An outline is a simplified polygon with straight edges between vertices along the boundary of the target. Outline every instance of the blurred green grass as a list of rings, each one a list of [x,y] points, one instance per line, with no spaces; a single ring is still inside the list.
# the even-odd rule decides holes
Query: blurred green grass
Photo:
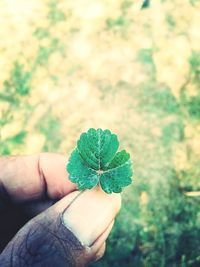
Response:
[[[152,266],[200,266],[200,213],[199,209],[200,173],[200,109],[199,72],[200,68],[199,33],[200,19],[199,15],[200,5],[199,1],[170,1],[150,1],[150,5],[140,10],[142,2],[125,0],[109,1],[90,0],[77,2],[71,1],[28,1],[20,0],[17,7],[15,3],[4,0],[0,5],[1,23],[4,27],[0,34],[0,44],[2,71],[0,79],[0,125],[1,129],[0,150],[1,155],[37,153],[41,151],[52,151],[64,153],[68,157],[80,133],[90,127],[108,128],[120,135],[121,145],[129,150],[132,156],[135,171],[133,185],[123,192],[123,206],[107,244],[107,250],[103,259],[91,266],[113,267]]]

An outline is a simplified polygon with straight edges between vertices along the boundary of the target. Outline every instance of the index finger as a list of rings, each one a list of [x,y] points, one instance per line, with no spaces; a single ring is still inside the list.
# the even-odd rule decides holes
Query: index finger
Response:
[[[66,166],[67,160],[66,156],[60,154],[52,153],[42,153],[37,155],[24,156],[10,157],[4,157],[0,159],[0,187],[4,189],[3,191],[13,200],[18,201],[23,201],[39,199],[44,196],[46,196],[52,199],[59,199],[71,192],[76,190],[76,185],[68,179],[68,175],[66,171]]]

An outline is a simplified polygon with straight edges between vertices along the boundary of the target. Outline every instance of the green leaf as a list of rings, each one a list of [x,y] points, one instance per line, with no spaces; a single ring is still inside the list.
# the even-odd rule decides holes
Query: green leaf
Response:
[[[107,164],[112,160],[117,151],[119,144],[117,137],[115,134],[110,134],[112,133],[108,130],[97,129],[97,130],[90,128],[87,133],[85,133],[81,134],[80,138],[77,143],[77,147],[80,154],[80,155],[87,165],[92,168],[96,170],[102,170],[106,169]]]
[[[141,9],[148,8],[150,5],[150,0],[144,0],[142,5]]]
[[[70,180],[75,183],[77,183],[79,189],[83,189],[87,188],[89,189],[97,185],[98,181],[98,174],[92,169],[86,166],[81,158],[77,149],[75,149],[72,153],[70,159],[70,160],[67,166],[67,169],[70,174]]]
[[[130,154],[128,153],[124,150],[123,150],[119,152],[118,152],[108,166],[108,169],[111,169],[121,165],[127,162],[130,158]]]
[[[73,150],[66,168],[69,174],[69,178],[72,182],[76,183],[79,189],[90,189],[98,184],[100,184],[103,190],[107,193],[111,193],[113,192],[118,193],[122,191],[122,188],[128,185],[132,182],[131,178],[132,174],[132,170],[130,158],[130,155],[124,150],[117,152],[119,145],[118,139],[116,135],[110,132],[110,130],[95,129],[91,128],[86,133],[82,133],[79,140],[77,142],[77,147]]]

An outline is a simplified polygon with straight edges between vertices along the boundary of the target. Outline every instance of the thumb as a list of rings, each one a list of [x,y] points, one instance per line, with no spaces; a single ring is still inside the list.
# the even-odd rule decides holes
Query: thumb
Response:
[[[0,266],[8,267],[9,266],[32,266],[36,267],[43,266],[54,267],[75,266],[73,267],[85,266],[91,261],[101,256],[105,247],[105,241],[112,227],[113,221],[120,208],[121,199],[119,194],[106,195],[99,187],[92,190],[87,190],[80,192],[76,191],[66,196],[48,209],[32,219],[17,233],[4,250],[0,256]]]

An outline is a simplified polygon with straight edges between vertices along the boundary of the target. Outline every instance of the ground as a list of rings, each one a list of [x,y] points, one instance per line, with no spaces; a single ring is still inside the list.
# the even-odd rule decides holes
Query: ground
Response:
[[[80,133],[91,127],[109,129],[118,134],[121,146],[130,152],[134,167],[133,185],[123,191],[123,207],[117,219],[112,233],[107,243],[107,251],[105,257],[93,266],[131,267],[136,266],[199,266],[200,230],[199,196],[200,186],[200,93],[199,89],[200,75],[200,52],[199,48],[200,38],[200,0],[150,1],[150,5],[141,9],[143,1],[117,0],[80,0],[76,1],[2,0],[0,4],[0,104],[1,128],[0,151],[2,155],[36,153],[42,151],[52,151],[66,154],[66,159],[70,154]]]

